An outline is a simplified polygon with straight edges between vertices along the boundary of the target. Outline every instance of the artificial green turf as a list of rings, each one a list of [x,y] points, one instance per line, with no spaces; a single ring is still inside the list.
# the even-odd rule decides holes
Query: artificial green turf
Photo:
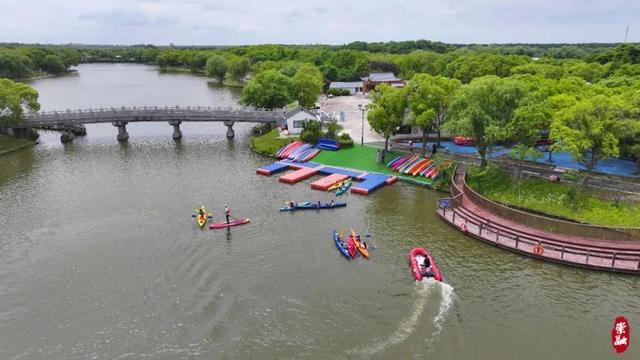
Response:
[[[335,166],[370,172],[375,172],[385,174],[394,175],[402,179],[419,183],[425,185],[432,185],[433,181],[424,177],[404,175],[394,171],[390,168],[386,166],[386,163],[392,160],[398,156],[405,155],[405,153],[397,151],[388,152],[385,156],[385,164],[377,164],[376,160],[378,148],[365,145],[354,145],[352,148],[342,149],[338,151],[331,151],[323,150],[315,157],[310,161],[330,166]]]

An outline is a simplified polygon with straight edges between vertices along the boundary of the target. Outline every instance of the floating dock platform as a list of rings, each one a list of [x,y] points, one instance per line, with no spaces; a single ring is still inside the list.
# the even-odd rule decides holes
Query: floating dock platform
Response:
[[[293,172],[286,174],[280,177],[279,181],[284,183],[293,184],[306,179],[314,175],[319,171],[319,167],[303,167]]]
[[[256,168],[256,173],[259,174],[268,176],[285,170],[289,169],[290,165],[286,163],[281,162],[277,162],[272,164],[266,165],[257,169]]]
[[[372,192],[385,185],[390,176],[380,174],[370,173],[361,178],[362,182],[354,183],[351,188],[351,192],[354,193],[363,194],[367,195]]]
[[[338,182],[348,179],[350,177],[347,175],[334,173],[330,175],[322,178],[316,181],[311,184],[311,188],[326,191],[330,187]]]
[[[354,182],[350,189],[352,193],[367,195],[373,192],[383,186],[392,184],[397,180],[396,176],[365,172],[349,169],[326,166],[312,162],[296,162],[285,159],[272,164],[266,165],[255,170],[257,174],[268,176],[277,173],[291,169],[295,171],[280,176],[279,181],[284,183],[293,184],[306,179],[314,175],[319,174],[328,175],[310,184],[312,188],[325,191],[332,185],[339,181],[349,178],[353,178]]]

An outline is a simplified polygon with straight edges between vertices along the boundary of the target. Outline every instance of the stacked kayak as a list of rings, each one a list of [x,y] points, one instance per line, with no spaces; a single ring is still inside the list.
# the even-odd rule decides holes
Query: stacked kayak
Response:
[[[409,156],[399,156],[387,163],[387,166],[400,173],[412,176],[423,176],[435,180],[440,174],[442,170],[450,166],[452,163],[446,163],[438,164],[430,159],[426,159],[416,155],[411,155]]]
[[[317,144],[317,148],[325,150],[334,151],[335,151],[339,150],[340,146],[336,140],[323,138],[318,140]]]
[[[349,189],[352,184],[352,180],[350,179],[349,179],[344,183],[340,186],[340,187],[335,190],[335,194],[338,196],[342,195],[345,192]]]
[[[427,249],[418,247],[411,249],[408,259],[412,272],[412,273],[416,281],[420,281],[426,277],[433,277],[437,281],[442,281],[442,276],[433,258],[430,254]]]
[[[288,158],[289,154],[303,144],[301,141],[296,141],[292,143],[284,146],[277,152],[276,152],[275,156],[280,159]]]
[[[296,162],[305,162],[309,161],[319,153],[321,149],[317,149],[310,144],[306,144],[300,141],[295,142],[284,146],[276,153],[276,157],[282,159],[288,158],[289,159]]]
[[[341,254],[345,256],[347,259],[351,259],[352,257],[349,252],[347,248],[347,246],[344,242],[342,235],[340,234],[335,230],[334,229],[333,235],[334,241],[337,247]]]
[[[328,209],[346,207],[347,203],[343,202],[326,203],[312,202],[302,202],[300,203],[294,203],[293,206],[287,205],[287,207],[281,208],[280,207],[280,211],[294,211],[299,210]]]
[[[333,191],[338,189],[344,185],[350,179],[344,179],[346,180],[339,181],[332,185],[328,188],[327,187],[327,191]]]
[[[235,219],[231,221],[228,224],[226,221],[217,223],[210,224],[210,229],[220,229],[237,226],[246,224],[250,222],[251,221],[247,218],[243,218],[245,219]]]

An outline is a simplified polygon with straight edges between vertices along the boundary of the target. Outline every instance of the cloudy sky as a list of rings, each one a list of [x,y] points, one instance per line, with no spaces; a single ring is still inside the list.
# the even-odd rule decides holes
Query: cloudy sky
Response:
[[[312,43],[342,44],[357,40],[372,41],[427,39],[452,43],[561,42],[619,42],[623,41],[626,25],[630,26],[628,41],[640,41],[640,0],[389,0],[385,1],[367,0],[183,0],[0,0],[0,42],[122,44],[225,45],[267,43],[305,44]]]

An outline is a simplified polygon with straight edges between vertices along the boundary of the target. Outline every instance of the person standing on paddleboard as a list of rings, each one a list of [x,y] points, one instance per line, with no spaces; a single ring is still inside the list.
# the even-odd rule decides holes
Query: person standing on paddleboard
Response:
[[[230,209],[227,204],[225,204],[225,208],[224,212],[226,217],[226,221],[228,225],[230,222],[229,217],[230,219]]]

